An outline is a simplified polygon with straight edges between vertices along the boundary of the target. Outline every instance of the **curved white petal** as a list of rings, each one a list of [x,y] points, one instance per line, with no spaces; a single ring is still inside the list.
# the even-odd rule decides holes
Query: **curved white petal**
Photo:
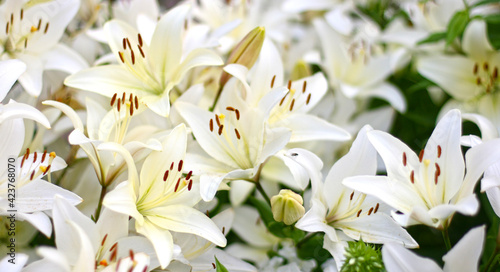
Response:
[[[358,94],[359,97],[377,97],[388,101],[391,106],[398,111],[403,113],[406,112],[407,104],[404,96],[398,88],[391,84],[386,82],[382,82],[382,83],[362,89]]]
[[[30,119],[36,121],[41,124],[47,128],[51,127],[49,122],[45,115],[35,108],[29,105],[22,103],[18,103],[12,100],[6,105],[0,105],[0,124],[5,122],[7,120],[17,118],[25,118]]]
[[[169,231],[161,228],[147,220],[146,220],[141,224],[136,223],[136,228],[137,232],[143,234],[152,243],[159,261],[162,268],[165,268],[171,262],[173,254],[174,246],[172,236]]]
[[[484,61],[488,61],[491,53],[494,51],[488,39],[486,24],[485,20],[473,20],[469,22],[464,32],[462,40],[462,45],[463,49],[468,55],[477,60]]]
[[[42,102],[43,105],[47,105],[52,106],[62,111],[71,121],[75,129],[79,129],[82,133],[85,129],[82,121],[76,112],[69,106],[63,103],[56,101],[50,100],[46,100]]]
[[[129,215],[135,218],[138,224],[143,224],[144,218],[141,213],[137,210],[136,202],[136,198],[135,194],[131,185],[127,181],[119,184],[111,192],[107,193],[103,201],[103,205],[113,211]]]
[[[279,126],[283,125],[292,130],[292,135],[289,142],[300,142],[320,140],[345,141],[351,139],[351,135],[347,131],[316,116],[307,114],[291,114],[286,120],[286,122],[279,122],[275,125]]]
[[[27,68],[24,73],[19,76],[18,81],[22,85],[26,92],[32,96],[37,97],[39,96],[42,90],[42,83],[43,65],[41,60],[36,56],[25,54],[20,54],[16,57],[25,63]]]
[[[10,90],[21,74],[23,74],[27,68],[25,63],[19,60],[15,59],[5,60],[0,62],[0,82],[2,82],[0,89],[0,101],[2,101]]]
[[[64,189],[56,185],[50,183],[44,180],[39,179],[30,182],[21,188],[18,193],[17,204],[18,210],[21,212],[31,212],[51,210],[54,204],[54,198],[57,194],[69,201],[73,206],[78,204],[83,200],[79,196],[70,191]]]
[[[171,84],[176,84],[181,81],[183,77],[187,72],[193,68],[200,66],[218,66],[224,64],[223,60],[214,52],[210,50],[202,48],[198,48],[193,50],[192,50],[180,64],[176,66],[176,71],[172,78]]]
[[[477,271],[478,267],[479,260],[481,256],[484,241],[485,237],[485,226],[481,226],[471,229],[443,258],[444,263],[445,261],[444,272],[461,271]]]
[[[491,140],[499,137],[498,132],[494,124],[487,118],[483,116],[478,114],[469,113],[465,113],[463,114],[462,115],[462,119],[474,122],[479,128],[481,133],[481,138],[484,142],[485,141]]]
[[[332,241],[339,241],[334,228],[326,224],[325,219],[327,209],[318,199],[313,199],[311,209],[294,225],[299,229],[310,232],[323,232],[326,234],[325,237]]]
[[[415,254],[411,251],[403,247],[402,245],[393,243],[386,243],[382,248],[382,256],[385,267],[388,272],[417,272],[421,271],[438,272],[442,271],[440,267],[436,263],[430,259],[421,257]]]
[[[42,62],[43,60],[45,70],[56,70],[66,72],[72,74],[77,72],[85,68],[89,68],[87,62],[76,52],[72,49],[65,45],[61,44],[58,44],[52,48],[48,51],[43,53],[41,56]]]

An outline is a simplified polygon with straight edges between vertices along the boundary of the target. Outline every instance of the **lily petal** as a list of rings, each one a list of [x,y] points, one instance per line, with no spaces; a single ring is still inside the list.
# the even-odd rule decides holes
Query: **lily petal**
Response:
[[[422,271],[437,272],[441,272],[441,269],[435,262],[428,258],[424,258],[417,255],[402,246],[403,245],[392,243],[386,243],[382,248],[382,256],[384,264],[388,272],[417,272]]]
[[[25,63],[21,61],[16,59],[0,61],[0,82],[2,82],[0,89],[0,101],[2,101],[10,90],[11,88],[20,76],[20,75],[24,73],[27,67]]]
[[[444,272],[459,271],[477,271],[478,267],[478,263],[481,256],[482,251],[485,237],[485,226],[482,226],[471,229],[443,258],[444,263],[445,261]],[[468,256],[465,259],[464,256]]]

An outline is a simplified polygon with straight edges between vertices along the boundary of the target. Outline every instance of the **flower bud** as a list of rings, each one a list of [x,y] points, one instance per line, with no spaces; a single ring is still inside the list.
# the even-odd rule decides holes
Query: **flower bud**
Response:
[[[301,196],[291,190],[286,189],[282,189],[279,194],[272,197],[271,202],[272,211],[274,220],[280,222],[284,222],[286,225],[290,225],[294,223],[303,216],[305,212],[305,208],[303,206],[303,200]]]
[[[265,37],[265,27],[257,27],[251,31],[235,46],[227,60],[226,64],[239,64],[244,66],[249,69],[253,66],[257,59],[260,53]],[[227,81],[229,80],[230,76],[227,72],[223,72],[220,79],[220,86],[224,86]]]
[[[290,78],[293,81],[301,79],[307,77],[311,76],[312,74],[311,70],[309,66],[305,61],[301,60],[297,62],[293,68]]]

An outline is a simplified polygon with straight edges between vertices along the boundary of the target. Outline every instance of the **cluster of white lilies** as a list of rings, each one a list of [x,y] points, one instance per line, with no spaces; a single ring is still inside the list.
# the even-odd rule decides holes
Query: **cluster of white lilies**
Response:
[[[154,0],[5,0],[0,3],[0,191],[0,271],[350,271],[368,260],[346,253],[353,240],[375,245],[383,261],[379,271],[490,271],[499,265],[500,244],[494,242],[484,251],[487,230],[496,239],[500,209],[500,54],[490,39],[500,16],[499,1],[453,0],[306,0],[184,0],[167,9]],[[422,150],[414,150],[390,133],[397,116],[412,116],[412,99],[396,82],[408,74],[433,103],[435,127]],[[444,253],[433,260],[418,255],[410,249],[419,248],[419,241],[406,230],[412,225],[424,225],[443,234]],[[476,216],[481,209],[492,209],[493,223],[473,227],[459,241],[449,242],[453,215]],[[474,122],[479,135],[463,135],[462,122]],[[14,161],[14,177],[8,165]]]

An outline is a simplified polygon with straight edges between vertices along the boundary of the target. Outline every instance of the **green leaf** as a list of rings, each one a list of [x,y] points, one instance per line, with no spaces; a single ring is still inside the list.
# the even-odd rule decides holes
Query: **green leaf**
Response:
[[[500,0],[481,0],[483,1],[479,1],[473,4],[471,7],[475,7],[487,4],[494,3],[500,3]]]
[[[467,10],[463,10],[455,13],[453,17],[451,19],[448,24],[447,31],[446,40],[446,44],[449,45],[460,35],[462,34],[469,20],[469,15]]]
[[[265,203],[267,202],[256,198],[250,195],[249,199],[250,201],[253,205],[258,211],[262,219],[266,225],[266,226],[270,224],[268,223],[275,222],[273,218],[272,211],[270,205],[270,203]]]
[[[436,33],[432,33],[426,38],[417,42],[417,45],[420,45],[430,43],[435,43],[445,39],[447,37],[447,33],[445,32],[434,32]]]
[[[490,14],[492,15],[488,15],[484,17],[484,19],[487,23],[498,24],[500,23],[500,14]]]
[[[216,272],[228,272],[228,269],[218,261],[217,257],[214,255],[216,266]]]

